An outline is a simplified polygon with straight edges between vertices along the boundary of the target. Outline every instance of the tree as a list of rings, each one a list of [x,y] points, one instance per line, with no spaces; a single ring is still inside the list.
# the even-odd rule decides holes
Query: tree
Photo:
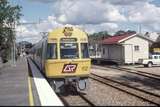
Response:
[[[125,31],[121,30],[117,31],[114,35],[121,35],[127,33]]]
[[[5,59],[9,58],[10,48],[13,44],[13,40],[15,40],[15,30],[14,30],[15,28],[14,27],[16,23],[17,23],[20,18],[20,17],[22,14],[20,13],[21,9],[21,7],[17,5],[15,6],[11,6],[7,0],[0,0],[0,53],[2,54],[0,54],[2,58],[2,60],[7,60]]]
[[[127,31],[120,30],[118,31],[113,35],[118,35],[116,36],[121,35],[127,33],[136,33],[136,31],[129,30]]]
[[[89,37],[94,38],[95,38],[95,40],[99,39],[103,39],[111,36],[107,31],[99,31],[101,32],[94,33],[90,35],[89,36]]]
[[[128,30],[127,33],[136,33],[136,31],[130,30]]]

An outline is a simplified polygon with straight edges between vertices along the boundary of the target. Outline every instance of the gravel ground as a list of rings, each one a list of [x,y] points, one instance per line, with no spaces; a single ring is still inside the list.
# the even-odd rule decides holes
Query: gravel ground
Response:
[[[122,106],[149,106],[153,105],[149,103],[130,95],[124,92],[118,90],[109,86],[105,85],[102,84],[93,80],[90,80],[91,85],[90,87],[90,91],[88,93],[88,98],[92,99],[95,103],[96,101],[96,105],[103,106],[103,105],[110,106],[119,106],[117,105]]]
[[[126,93],[118,90],[109,86],[102,84],[94,80],[90,79],[89,80],[89,84],[90,82],[89,89],[90,90],[88,90],[86,95],[84,96],[96,105],[99,106],[153,106],[153,104],[151,104],[140,99]],[[79,97],[80,96],[73,95],[69,95],[63,98],[65,99],[67,103],[69,103],[70,106],[88,106],[88,104],[83,101],[84,100]]]
[[[129,73],[120,71],[121,70],[118,70],[107,68],[107,70],[91,69],[92,72],[97,74],[101,76],[105,76],[112,79],[122,82],[135,87],[151,92],[156,94],[160,95],[160,81],[151,79],[146,77],[141,76],[134,74]]]

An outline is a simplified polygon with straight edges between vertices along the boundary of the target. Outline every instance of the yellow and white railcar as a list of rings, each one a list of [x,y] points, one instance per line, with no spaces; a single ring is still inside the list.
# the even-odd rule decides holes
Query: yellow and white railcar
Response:
[[[60,92],[62,87],[65,85],[70,85],[68,84],[74,85],[76,86],[78,91],[84,90],[87,88],[88,84],[88,77],[90,73],[90,71],[91,61],[89,57],[88,46],[88,39],[87,34],[83,31],[77,28],[73,27],[66,27],[62,28],[58,28],[48,33],[48,36],[44,38],[32,48],[33,53],[33,59],[49,80],[56,92]]]

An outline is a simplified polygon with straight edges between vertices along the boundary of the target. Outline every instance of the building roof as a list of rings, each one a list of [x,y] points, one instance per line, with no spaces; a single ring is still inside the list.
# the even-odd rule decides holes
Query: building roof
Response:
[[[134,33],[127,33],[120,35],[116,35],[103,40],[102,41],[101,43],[104,44],[117,44],[121,41],[128,38],[133,36],[134,35],[136,34]]]

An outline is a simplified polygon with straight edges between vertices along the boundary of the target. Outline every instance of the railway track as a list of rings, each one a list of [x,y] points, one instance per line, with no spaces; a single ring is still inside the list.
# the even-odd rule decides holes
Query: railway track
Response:
[[[76,105],[76,102],[81,102],[80,106],[81,105],[86,106],[97,106],[95,104],[86,97],[86,95],[83,95],[83,93],[78,92],[75,90],[71,92],[67,92],[64,94],[58,94],[59,97],[66,107],[67,106],[71,106]],[[69,99],[72,99],[68,97],[73,97],[71,98],[77,101],[75,102],[74,102],[71,100]],[[68,96],[65,94],[69,93]],[[74,103],[73,105],[71,104]]]
[[[153,73],[148,73],[143,71],[137,70],[126,68],[119,67],[107,66],[103,66],[103,68],[101,66],[95,66],[95,65],[91,67],[96,68],[97,68],[101,67],[100,69],[107,70],[109,70],[107,68],[119,70],[125,72],[138,75],[149,78],[160,81],[160,75],[152,74]]]
[[[92,73],[91,72],[90,78],[101,83],[112,87],[120,91],[124,92],[128,94],[136,97],[143,100],[151,103],[152,104],[156,104],[154,105],[160,106],[160,95],[155,94],[141,89],[137,88],[134,87],[120,82],[115,80],[113,80],[109,78],[100,76],[96,74]]]
[[[156,78],[160,79],[160,75],[150,73],[138,70],[127,68],[122,67],[118,67],[119,69],[124,70],[129,70],[134,71],[141,74],[152,76]]]

